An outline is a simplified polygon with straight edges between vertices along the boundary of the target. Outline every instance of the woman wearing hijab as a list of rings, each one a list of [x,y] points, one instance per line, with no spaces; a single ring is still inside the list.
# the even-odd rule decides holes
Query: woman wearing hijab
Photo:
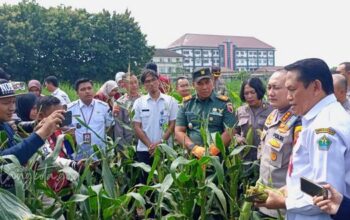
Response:
[[[28,93],[26,94],[20,95],[16,97],[16,114],[19,119],[16,123],[19,128],[18,131],[22,131],[23,130],[27,132],[27,133],[31,133],[32,132],[35,125],[35,121],[37,118],[37,107],[36,109],[37,96],[33,93]]]
[[[113,99],[115,95],[118,91],[118,84],[113,80],[108,80],[108,81],[104,83],[100,89],[99,89],[94,98],[98,99],[107,103],[108,103],[111,108],[113,107]]]

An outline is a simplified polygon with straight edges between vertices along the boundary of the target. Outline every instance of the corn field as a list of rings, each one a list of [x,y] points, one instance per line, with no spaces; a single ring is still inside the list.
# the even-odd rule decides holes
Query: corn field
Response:
[[[222,219],[233,220],[260,219],[252,213],[252,203],[244,201],[244,193],[249,185],[256,185],[251,176],[257,177],[258,162],[244,162],[242,156],[252,145],[237,146],[233,136],[230,147],[224,147],[220,134],[208,133],[206,128],[204,119],[201,135],[206,142],[206,154],[199,160],[188,154],[184,147],[174,143],[173,148],[161,143],[155,152],[152,166],[140,163],[135,160],[136,149],[132,144],[121,149],[117,147],[118,140],[106,139],[106,150],[100,150],[98,146],[94,146],[94,156],[98,157],[99,165],[91,159],[85,160],[85,167],[80,174],[69,167],[59,170],[70,182],[69,186],[60,191],[56,192],[48,186],[47,181],[55,167],[54,162],[59,153],[61,144],[64,140],[72,141],[72,137],[68,134],[59,136],[55,150],[50,157],[37,164],[40,153],[35,154],[25,167],[21,166],[17,159],[11,155],[1,157],[1,171],[14,179],[15,187],[12,192],[0,189],[0,219],[58,219],[63,216],[67,219],[134,219],[141,218],[148,219],[152,212],[156,219]],[[221,156],[209,156],[208,150],[211,142],[214,142],[221,152]],[[230,97],[236,107],[241,104],[235,91],[228,87]],[[145,184],[139,184],[142,171],[149,174]],[[88,126],[82,122],[83,126]]]

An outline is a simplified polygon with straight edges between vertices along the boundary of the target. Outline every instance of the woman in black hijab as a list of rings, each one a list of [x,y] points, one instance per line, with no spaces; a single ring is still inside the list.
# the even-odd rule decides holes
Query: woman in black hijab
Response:
[[[36,105],[38,97],[33,93],[28,93],[16,97],[16,110],[17,120],[15,120],[15,122],[17,126],[17,131],[19,132],[20,136],[24,137],[27,135],[24,133],[32,133],[36,125],[37,113],[37,107]]]

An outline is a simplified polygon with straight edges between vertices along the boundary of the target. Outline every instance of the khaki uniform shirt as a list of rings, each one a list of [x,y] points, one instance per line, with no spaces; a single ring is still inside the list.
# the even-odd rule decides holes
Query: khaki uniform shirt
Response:
[[[258,108],[253,110],[248,106],[250,105],[246,104],[238,108],[236,112],[236,116],[238,120],[238,122],[236,128],[237,134],[245,138],[246,138],[249,128],[252,127],[253,129],[253,145],[257,147],[259,146],[260,142],[260,135],[263,129],[264,124],[266,119],[273,109],[268,103],[264,103]],[[257,149],[253,148],[251,148],[248,154],[245,158],[245,159],[250,160],[256,160],[257,158]]]
[[[265,123],[265,128],[261,136],[261,143],[259,147],[258,155],[261,159],[260,164],[260,175],[259,180],[262,184],[267,185],[273,188],[280,188],[286,184],[286,178],[288,167],[293,145],[295,127],[299,122],[299,118],[291,113],[289,110],[281,113],[275,108],[268,117]],[[278,217],[277,211],[264,208],[258,209],[265,214],[274,217]]]
[[[227,95],[226,86],[224,80],[220,78],[219,78],[215,80],[214,81],[214,91],[217,93],[215,94],[222,95]]]
[[[187,134],[192,141],[197,145],[203,145],[203,141],[201,136],[200,131],[201,126],[205,126],[207,124],[208,131],[211,133],[217,133],[215,132],[223,133],[225,129],[225,126],[232,128],[236,120],[234,115],[232,113],[232,105],[229,100],[228,97],[224,96],[218,95],[214,92],[212,92],[211,96],[205,100],[201,100],[196,97],[198,96],[189,96],[184,98],[184,101],[178,112],[176,122],[176,126],[181,126],[186,127]]]

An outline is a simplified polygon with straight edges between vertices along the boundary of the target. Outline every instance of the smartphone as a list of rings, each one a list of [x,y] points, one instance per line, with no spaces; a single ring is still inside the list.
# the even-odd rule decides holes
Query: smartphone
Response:
[[[62,122],[60,126],[62,127],[67,126],[72,124],[72,113],[71,111],[67,111],[62,115],[64,116],[64,120]]]
[[[311,196],[323,196],[324,199],[327,199],[328,197],[328,193],[327,189],[326,189],[320,185],[304,177],[301,177],[300,180],[301,191]]]

